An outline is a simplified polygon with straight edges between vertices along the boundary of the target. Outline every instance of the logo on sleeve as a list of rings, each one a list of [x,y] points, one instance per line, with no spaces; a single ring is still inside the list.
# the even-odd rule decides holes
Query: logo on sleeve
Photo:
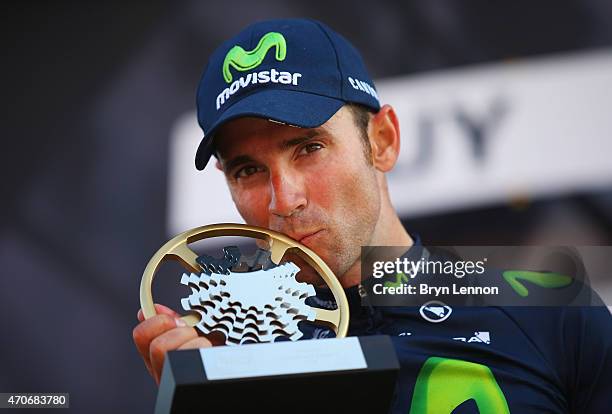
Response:
[[[509,270],[503,272],[503,277],[516,293],[522,297],[526,297],[529,295],[529,291],[525,285],[520,280],[527,281],[543,288],[550,289],[566,287],[572,283],[572,277],[551,272],[541,272],[522,270]]]

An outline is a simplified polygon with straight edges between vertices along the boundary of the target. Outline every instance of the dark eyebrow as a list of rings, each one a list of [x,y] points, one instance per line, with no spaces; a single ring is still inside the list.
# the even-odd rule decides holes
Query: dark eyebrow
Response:
[[[228,161],[229,162],[224,163],[223,168],[226,173],[232,170],[236,167],[240,165],[255,162],[255,160],[251,157],[247,155],[240,155],[235,157]]]
[[[323,132],[317,129],[309,129],[304,135],[293,138],[288,139],[280,142],[279,147],[282,150],[287,150],[293,147],[313,139],[318,136]],[[247,155],[240,155],[231,159],[225,163],[223,163],[223,169],[226,173],[243,164],[252,163],[256,162],[251,156]]]
[[[321,133],[318,129],[311,129],[306,132],[305,135],[297,137],[282,141],[279,145],[280,150],[286,150],[303,143],[313,139]]]

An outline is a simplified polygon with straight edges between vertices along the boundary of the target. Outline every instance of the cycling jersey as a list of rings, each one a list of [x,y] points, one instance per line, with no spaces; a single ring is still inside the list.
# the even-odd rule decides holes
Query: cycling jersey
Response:
[[[390,335],[401,366],[390,413],[396,414],[433,414],[492,413],[496,414],[569,413],[599,414],[612,413],[612,319],[607,307],[543,307],[492,306],[466,307],[444,306],[431,312],[422,306],[401,307],[363,306],[359,286],[345,289],[351,312],[349,335]],[[317,296],[307,300],[311,306],[334,309],[335,303],[329,290],[317,289]],[[332,331],[303,323],[304,337],[315,338],[334,336]],[[415,237],[415,246],[421,246],[419,239]]]

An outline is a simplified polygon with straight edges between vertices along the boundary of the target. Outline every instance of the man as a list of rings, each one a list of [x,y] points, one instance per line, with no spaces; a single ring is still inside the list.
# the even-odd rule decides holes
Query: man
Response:
[[[607,412],[612,403],[604,388],[612,385],[612,328],[608,312],[601,309],[508,309],[496,307],[458,308],[442,320],[434,321],[421,315],[418,308],[362,306],[360,246],[376,245],[385,246],[420,246],[418,238],[407,233],[391,203],[385,176],[395,165],[400,149],[399,121],[392,107],[379,104],[377,93],[358,52],[346,40],[319,22],[308,20],[277,20],[253,24],[217,49],[204,72],[197,95],[199,122],[205,134],[196,156],[196,167],[203,170],[213,154],[217,157],[216,165],[225,175],[233,201],[247,224],[278,230],[311,248],[331,267],[345,289],[351,306],[350,335],[386,334],[392,337],[401,365],[392,412],[397,413],[528,413]],[[139,312],[140,323],[133,331],[134,340],[152,376],[159,381],[164,355],[169,350],[212,346],[211,342],[184,325],[173,310],[157,304],[158,315],[145,321]],[[486,331],[496,335],[479,342],[456,341],[457,336]],[[334,308],[325,292],[318,292],[317,304]]]

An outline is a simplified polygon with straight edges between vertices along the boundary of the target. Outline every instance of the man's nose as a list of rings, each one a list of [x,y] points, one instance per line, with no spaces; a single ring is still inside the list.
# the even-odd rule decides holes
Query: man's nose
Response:
[[[307,199],[305,195],[305,189],[302,181],[297,177],[286,173],[282,174],[271,174],[270,179],[271,197],[270,199],[269,210],[272,215],[283,217],[288,217],[305,208],[307,204]]]

